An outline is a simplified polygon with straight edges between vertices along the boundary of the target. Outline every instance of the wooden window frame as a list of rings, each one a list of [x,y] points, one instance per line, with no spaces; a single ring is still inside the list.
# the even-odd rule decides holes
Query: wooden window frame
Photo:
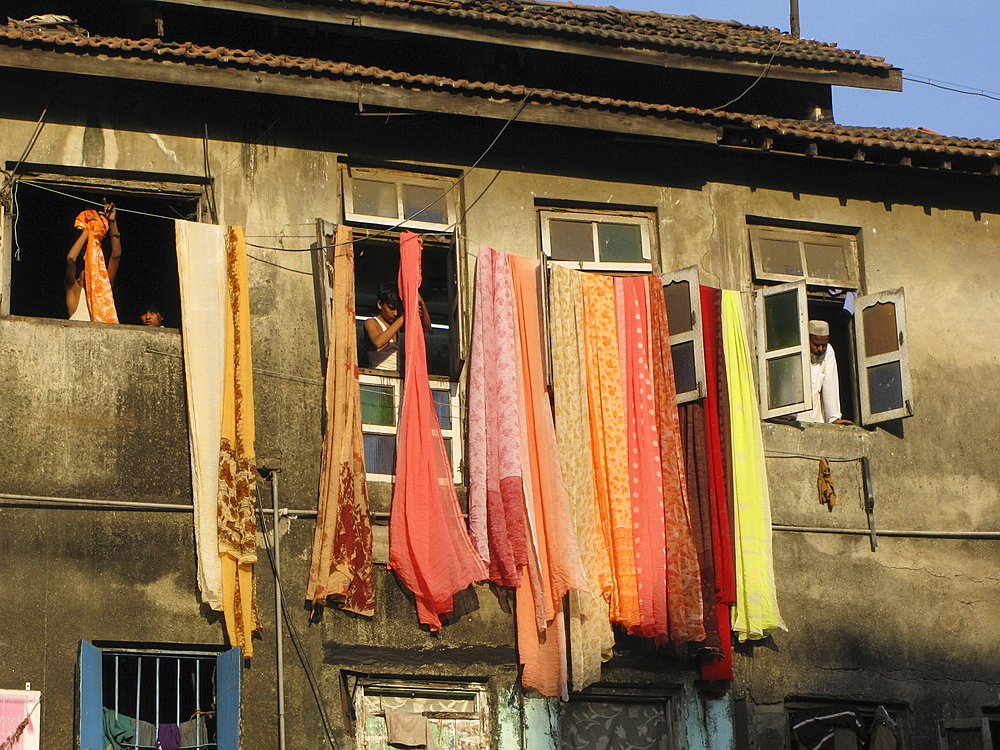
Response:
[[[619,210],[609,210],[605,212],[596,212],[592,210],[561,208],[537,208],[542,252],[546,262],[580,270],[636,273],[652,271],[656,248],[655,244],[654,215],[650,212]],[[551,239],[549,224],[552,220],[565,220],[581,222],[590,222],[592,226],[594,261],[576,261],[553,259],[551,251]],[[598,259],[598,227],[600,223],[637,225],[640,229],[643,262],[603,262]]]
[[[689,286],[689,301],[692,317],[691,330],[675,334],[671,330],[669,340],[671,348],[690,342],[693,346],[696,388],[685,392],[677,391],[677,404],[686,403],[703,398],[707,394],[700,286],[699,266],[690,266],[682,269],[661,274],[661,281],[664,288],[673,283],[687,282]]]
[[[344,223],[391,227],[395,230],[406,230],[440,232],[449,231],[456,225],[459,214],[456,179],[447,177],[400,169],[342,164],[341,169]],[[354,179],[364,179],[395,185],[397,216],[389,217],[359,213],[354,210],[353,183]],[[425,187],[444,190],[446,221],[442,223],[407,219],[404,214],[402,191],[403,186]]]
[[[808,314],[806,280],[801,278],[796,281],[758,289],[756,293],[756,326],[760,417],[766,419],[797,414],[812,409],[811,375],[808,330]],[[766,351],[765,308],[767,298],[792,291],[796,293],[798,304],[798,313],[799,341],[797,345],[771,351]],[[800,356],[800,373],[803,397],[803,401],[783,406],[770,407],[768,399],[768,364],[771,360],[794,355]]]
[[[901,287],[858,297],[855,301],[855,354],[857,363],[859,399],[861,406],[861,423],[867,427],[896,419],[913,416],[913,391],[909,364],[908,341],[905,314],[904,291]],[[864,309],[887,303],[895,305],[896,335],[898,343],[898,350],[870,357],[865,356],[866,345],[865,339],[866,333],[863,317]],[[873,414],[870,394],[869,367],[899,362],[901,381],[901,407]]]
[[[748,225],[751,251],[754,267],[754,275],[756,279],[775,282],[791,282],[803,277],[811,285],[856,291],[860,288],[860,269],[858,239],[856,234],[840,233],[806,229],[794,229],[757,224]],[[805,244],[810,241],[825,240],[839,245],[844,249],[847,262],[847,278],[836,279],[814,276],[809,273]],[[795,241],[798,245],[802,275],[765,272],[760,244],[761,239],[776,239],[786,241]]]

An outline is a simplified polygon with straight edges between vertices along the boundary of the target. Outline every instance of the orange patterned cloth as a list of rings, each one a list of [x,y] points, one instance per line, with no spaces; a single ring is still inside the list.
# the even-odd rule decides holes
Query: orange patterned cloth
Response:
[[[612,277],[593,274],[581,274],[580,282],[583,298],[584,335],[590,424],[599,522],[609,552],[613,582],[611,601],[611,619],[627,627],[639,624],[640,612],[632,526],[632,509],[630,500],[628,457],[622,377],[617,338],[617,328]]]
[[[355,265],[351,228],[340,225],[337,229],[333,265],[333,287],[325,391],[326,427],[324,433],[317,521],[314,533],[311,567],[306,599],[319,605],[329,602],[345,610],[368,616],[375,614],[375,595],[372,562],[372,529],[365,472],[355,314]]]
[[[79,229],[88,229],[90,233],[84,255],[84,279],[87,302],[90,312],[90,319],[95,322],[118,323],[112,289],[105,262],[101,241],[109,230],[108,220],[96,210],[88,209],[80,213],[75,220],[75,227]]]
[[[249,658],[253,655],[252,633],[262,631],[256,603],[253,565],[256,561],[256,466],[254,456],[255,431],[247,260],[243,231],[240,227],[229,227],[225,237],[227,306],[226,311],[225,359],[218,505],[218,526],[219,552],[222,564],[222,608],[231,646],[243,646],[244,657]]]

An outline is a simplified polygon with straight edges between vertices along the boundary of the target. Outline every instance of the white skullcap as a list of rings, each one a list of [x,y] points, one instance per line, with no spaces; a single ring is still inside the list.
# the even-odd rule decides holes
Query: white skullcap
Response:
[[[826,321],[818,320],[810,320],[808,323],[808,333],[812,336],[830,336],[829,324]]]

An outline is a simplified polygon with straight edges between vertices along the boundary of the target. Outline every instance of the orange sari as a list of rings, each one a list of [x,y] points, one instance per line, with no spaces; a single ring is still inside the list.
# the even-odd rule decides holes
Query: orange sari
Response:
[[[96,322],[119,323],[115,307],[111,284],[105,263],[101,241],[108,231],[109,227],[107,219],[96,210],[88,209],[78,215],[75,222],[76,229],[90,229],[87,246],[84,252],[84,282],[91,320]]]

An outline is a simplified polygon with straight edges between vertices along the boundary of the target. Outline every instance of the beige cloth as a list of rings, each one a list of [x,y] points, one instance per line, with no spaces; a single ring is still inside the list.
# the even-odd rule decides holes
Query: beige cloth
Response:
[[[832,477],[830,465],[827,459],[823,458],[819,460],[819,471],[817,481],[817,486],[820,504],[827,505],[829,510],[832,511],[837,501],[837,497]]]

